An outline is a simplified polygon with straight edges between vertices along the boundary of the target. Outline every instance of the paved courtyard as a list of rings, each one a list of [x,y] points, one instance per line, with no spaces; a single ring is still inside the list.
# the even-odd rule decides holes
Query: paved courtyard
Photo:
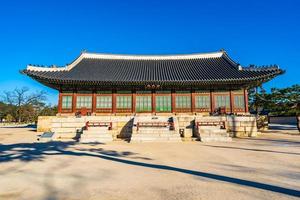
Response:
[[[300,195],[300,135],[296,135],[296,130],[278,130],[265,133],[256,138],[235,139],[230,143],[206,143],[194,142],[172,143],[135,143],[117,142],[106,144],[80,144],[69,142],[35,143],[37,134],[32,128],[21,127],[7,128],[0,127],[0,199],[32,199],[36,200],[43,199],[49,200],[64,199],[68,200],[83,199],[101,199],[110,200],[137,199],[141,200],[148,199],[154,200],[179,199],[236,199],[273,199],[298,199]]]

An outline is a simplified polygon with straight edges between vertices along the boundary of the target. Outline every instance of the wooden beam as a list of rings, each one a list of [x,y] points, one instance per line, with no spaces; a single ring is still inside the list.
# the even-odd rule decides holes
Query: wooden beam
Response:
[[[72,99],[72,113],[76,113],[76,107],[77,93],[75,92],[73,92]]]
[[[58,113],[61,114],[62,112],[62,94],[63,93],[59,92],[58,105]]]
[[[152,97],[151,95],[151,100],[152,106],[151,104],[152,108],[152,112],[153,114],[157,111],[155,111],[156,99],[155,100],[156,96],[155,92],[153,89],[151,93]]]
[[[132,92],[132,113],[136,113],[136,92],[134,89]]]
[[[92,113],[96,113],[96,93],[95,90],[92,94]]]
[[[116,92],[114,89],[112,92],[112,113],[114,113],[115,115],[116,111]]]
[[[211,108],[211,112],[214,112],[215,103],[214,100],[214,95],[212,90],[210,90],[210,102]]]
[[[244,89],[244,96],[245,108],[245,112],[248,113],[249,112],[248,103],[248,93],[247,89]]]
[[[234,98],[232,90],[229,91],[230,105],[230,113],[233,113],[234,111],[234,99],[232,98]]]

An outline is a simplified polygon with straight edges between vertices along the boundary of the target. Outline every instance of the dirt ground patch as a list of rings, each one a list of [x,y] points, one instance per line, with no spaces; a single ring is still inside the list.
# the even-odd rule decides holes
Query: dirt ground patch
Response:
[[[300,136],[268,132],[263,134],[256,138],[235,139],[229,143],[207,143],[193,142],[171,143],[136,143],[116,142],[105,144],[80,144],[73,142],[62,142],[36,143],[37,134],[33,129],[24,127],[14,128],[2,128],[0,130],[0,199],[45,199],[49,200],[64,199],[103,199],[107,200],[114,199],[137,199],[141,200],[148,199],[154,200],[177,199],[247,199],[296,199],[300,197]]]

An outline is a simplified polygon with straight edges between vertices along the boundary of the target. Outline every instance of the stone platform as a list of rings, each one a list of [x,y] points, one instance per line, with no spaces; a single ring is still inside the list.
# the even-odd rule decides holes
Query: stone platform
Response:
[[[88,133],[84,132],[84,128],[87,121],[107,121],[112,122],[112,129],[110,133],[112,137],[112,140],[117,140],[121,139],[134,142],[145,141],[194,141],[201,138],[195,129],[195,125],[197,121],[225,121],[226,130],[221,131],[220,135],[226,134],[232,137],[254,137],[259,133],[257,130],[256,116],[236,116],[232,115],[226,116],[209,116],[180,114],[172,115],[173,114],[158,116],[160,115],[146,115],[138,114],[140,115],[117,116],[113,115],[105,116],[83,116],[79,118],[72,116],[63,116],[39,117],[38,124],[38,130],[54,132],[55,134],[55,140],[74,139],[80,139],[80,137],[87,137],[85,138],[98,137],[100,130],[96,133]],[[145,127],[141,126],[138,131],[136,126],[138,122],[162,122],[167,123],[171,118],[173,122],[172,131],[169,126],[157,127],[156,126],[150,127]],[[210,135],[216,138],[216,130],[206,130],[202,135],[202,142],[208,138],[205,136]],[[103,136],[103,140],[108,140],[108,136]]]

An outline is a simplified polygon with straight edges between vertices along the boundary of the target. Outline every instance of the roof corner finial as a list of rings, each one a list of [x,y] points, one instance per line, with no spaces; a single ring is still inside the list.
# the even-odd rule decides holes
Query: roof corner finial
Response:
[[[237,66],[238,70],[242,70],[243,69],[240,63],[237,63]]]
[[[86,53],[87,51],[88,50],[84,49],[80,52],[82,53]]]
[[[221,48],[220,51],[220,52],[225,53],[226,52],[225,49]]]

